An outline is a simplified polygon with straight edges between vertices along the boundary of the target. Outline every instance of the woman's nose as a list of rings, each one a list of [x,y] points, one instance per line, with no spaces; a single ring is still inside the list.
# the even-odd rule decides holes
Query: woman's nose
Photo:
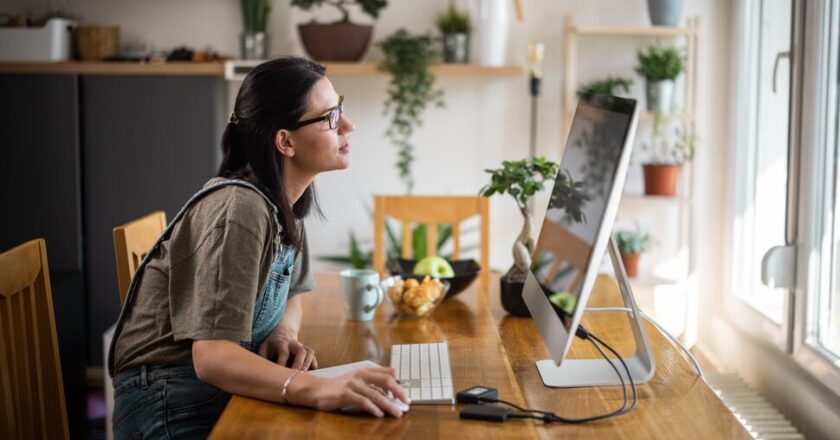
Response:
[[[342,115],[339,125],[339,132],[342,134],[353,132],[355,129],[355,125],[346,115]]]

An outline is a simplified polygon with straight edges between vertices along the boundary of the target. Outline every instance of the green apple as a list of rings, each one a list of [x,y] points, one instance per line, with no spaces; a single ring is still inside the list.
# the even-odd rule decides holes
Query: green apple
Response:
[[[554,304],[557,307],[570,315],[574,314],[577,297],[573,294],[568,292],[559,292],[549,297],[550,302]]]
[[[428,256],[417,262],[413,269],[413,273],[416,275],[426,275],[441,278],[449,278],[455,275],[451,265],[444,258],[437,256]]]

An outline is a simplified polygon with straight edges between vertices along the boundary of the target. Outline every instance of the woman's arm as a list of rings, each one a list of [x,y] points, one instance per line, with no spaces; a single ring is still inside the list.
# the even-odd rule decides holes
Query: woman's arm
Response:
[[[303,309],[300,295],[296,295],[288,300],[285,311],[281,320],[259,347],[258,354],[263,357],[284,367],[291,356],[295,359],[290,368],[304,370],[317,369],[318,365],[314,350],[303,345],[298,339],[298,334],[301,324]]]
[[[192,349],[193,362],[198,378],[227,392],[268,401],[301,405],[323,410],[335,410],[347,407],[358,407],[378,417],[384,416],[383,410],[398,418],[403,413],[372,385],[393,392],[394,396],[406,403],[410,402],[404,389],[397,383],[394,369],[382,367],[357,370],[336,378],[320,378],[304,372],[299,374],[292,380],[287,389],[285,403],[281,397],[284,381],[297,371],[271,362],[243,348],[237,343],[227,340],[199,340],[193,342]]]

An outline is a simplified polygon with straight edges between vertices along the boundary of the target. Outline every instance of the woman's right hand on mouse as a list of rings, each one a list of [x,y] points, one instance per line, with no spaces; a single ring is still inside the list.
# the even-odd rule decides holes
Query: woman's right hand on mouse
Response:
[[[410,401],[407,393],[399,384],[396,379],[396,372],[393,368],[385,367],[374,367],[355,370],[349,373],[333,378],[323,378],[305,374],[290,383],[287,393],[287,399],[289,403],[307,406],[326,411],[330,411],[352,407],[359,408],[378,417],[383,417],[386,412],[395,417],[401,417],[402,411],[383,394],[378,388],[386,392],[391,391],[395,398],[408,404]]]

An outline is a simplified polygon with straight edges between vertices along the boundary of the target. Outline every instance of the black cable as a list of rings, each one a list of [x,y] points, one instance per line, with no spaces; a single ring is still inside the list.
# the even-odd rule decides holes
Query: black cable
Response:
[[[638,399],[636,387],[629,369],[622,357],[611,347],[600,339],[594,335],[589,334],[590,338],[594,339],[597,343],[602,345],[616,357],[620,361],[626,372],[630,383],[633,397],[632,405],[627,409],[628,413],[637,407]],[[609,362],[614,365],[612,361]],[[626,395],[626,389],[625,391],[625,397]],[[626,403],[626,396],[625,401]]]
[[[547,423],[554,422],[558,422],[574,424],[583,423],[614,417],[628,413],[637,407],[638,399],[636,388],[629,369],[622,357],[610,346],[598,338],[581,327],[578,327],[580,331],[576,334],[583,339],[590,341],[599,353],[610,365],[618,376],[622,387],[623,397],[623,403],[621,407],[609,413],[583,418],[568,418],[559,416],[552,412],[525,408],[511,402],[498,399],[482,399],[482,401],[505,404],[510,406],[522,412],[523,413],[514,413],[509,416],[510,418],[542,420]],[[609,351],[620,361],[628,377],[632,392],[632,402],[628,408],[627,384],[615,363],[606,355],[601,346],[605,347]]]

